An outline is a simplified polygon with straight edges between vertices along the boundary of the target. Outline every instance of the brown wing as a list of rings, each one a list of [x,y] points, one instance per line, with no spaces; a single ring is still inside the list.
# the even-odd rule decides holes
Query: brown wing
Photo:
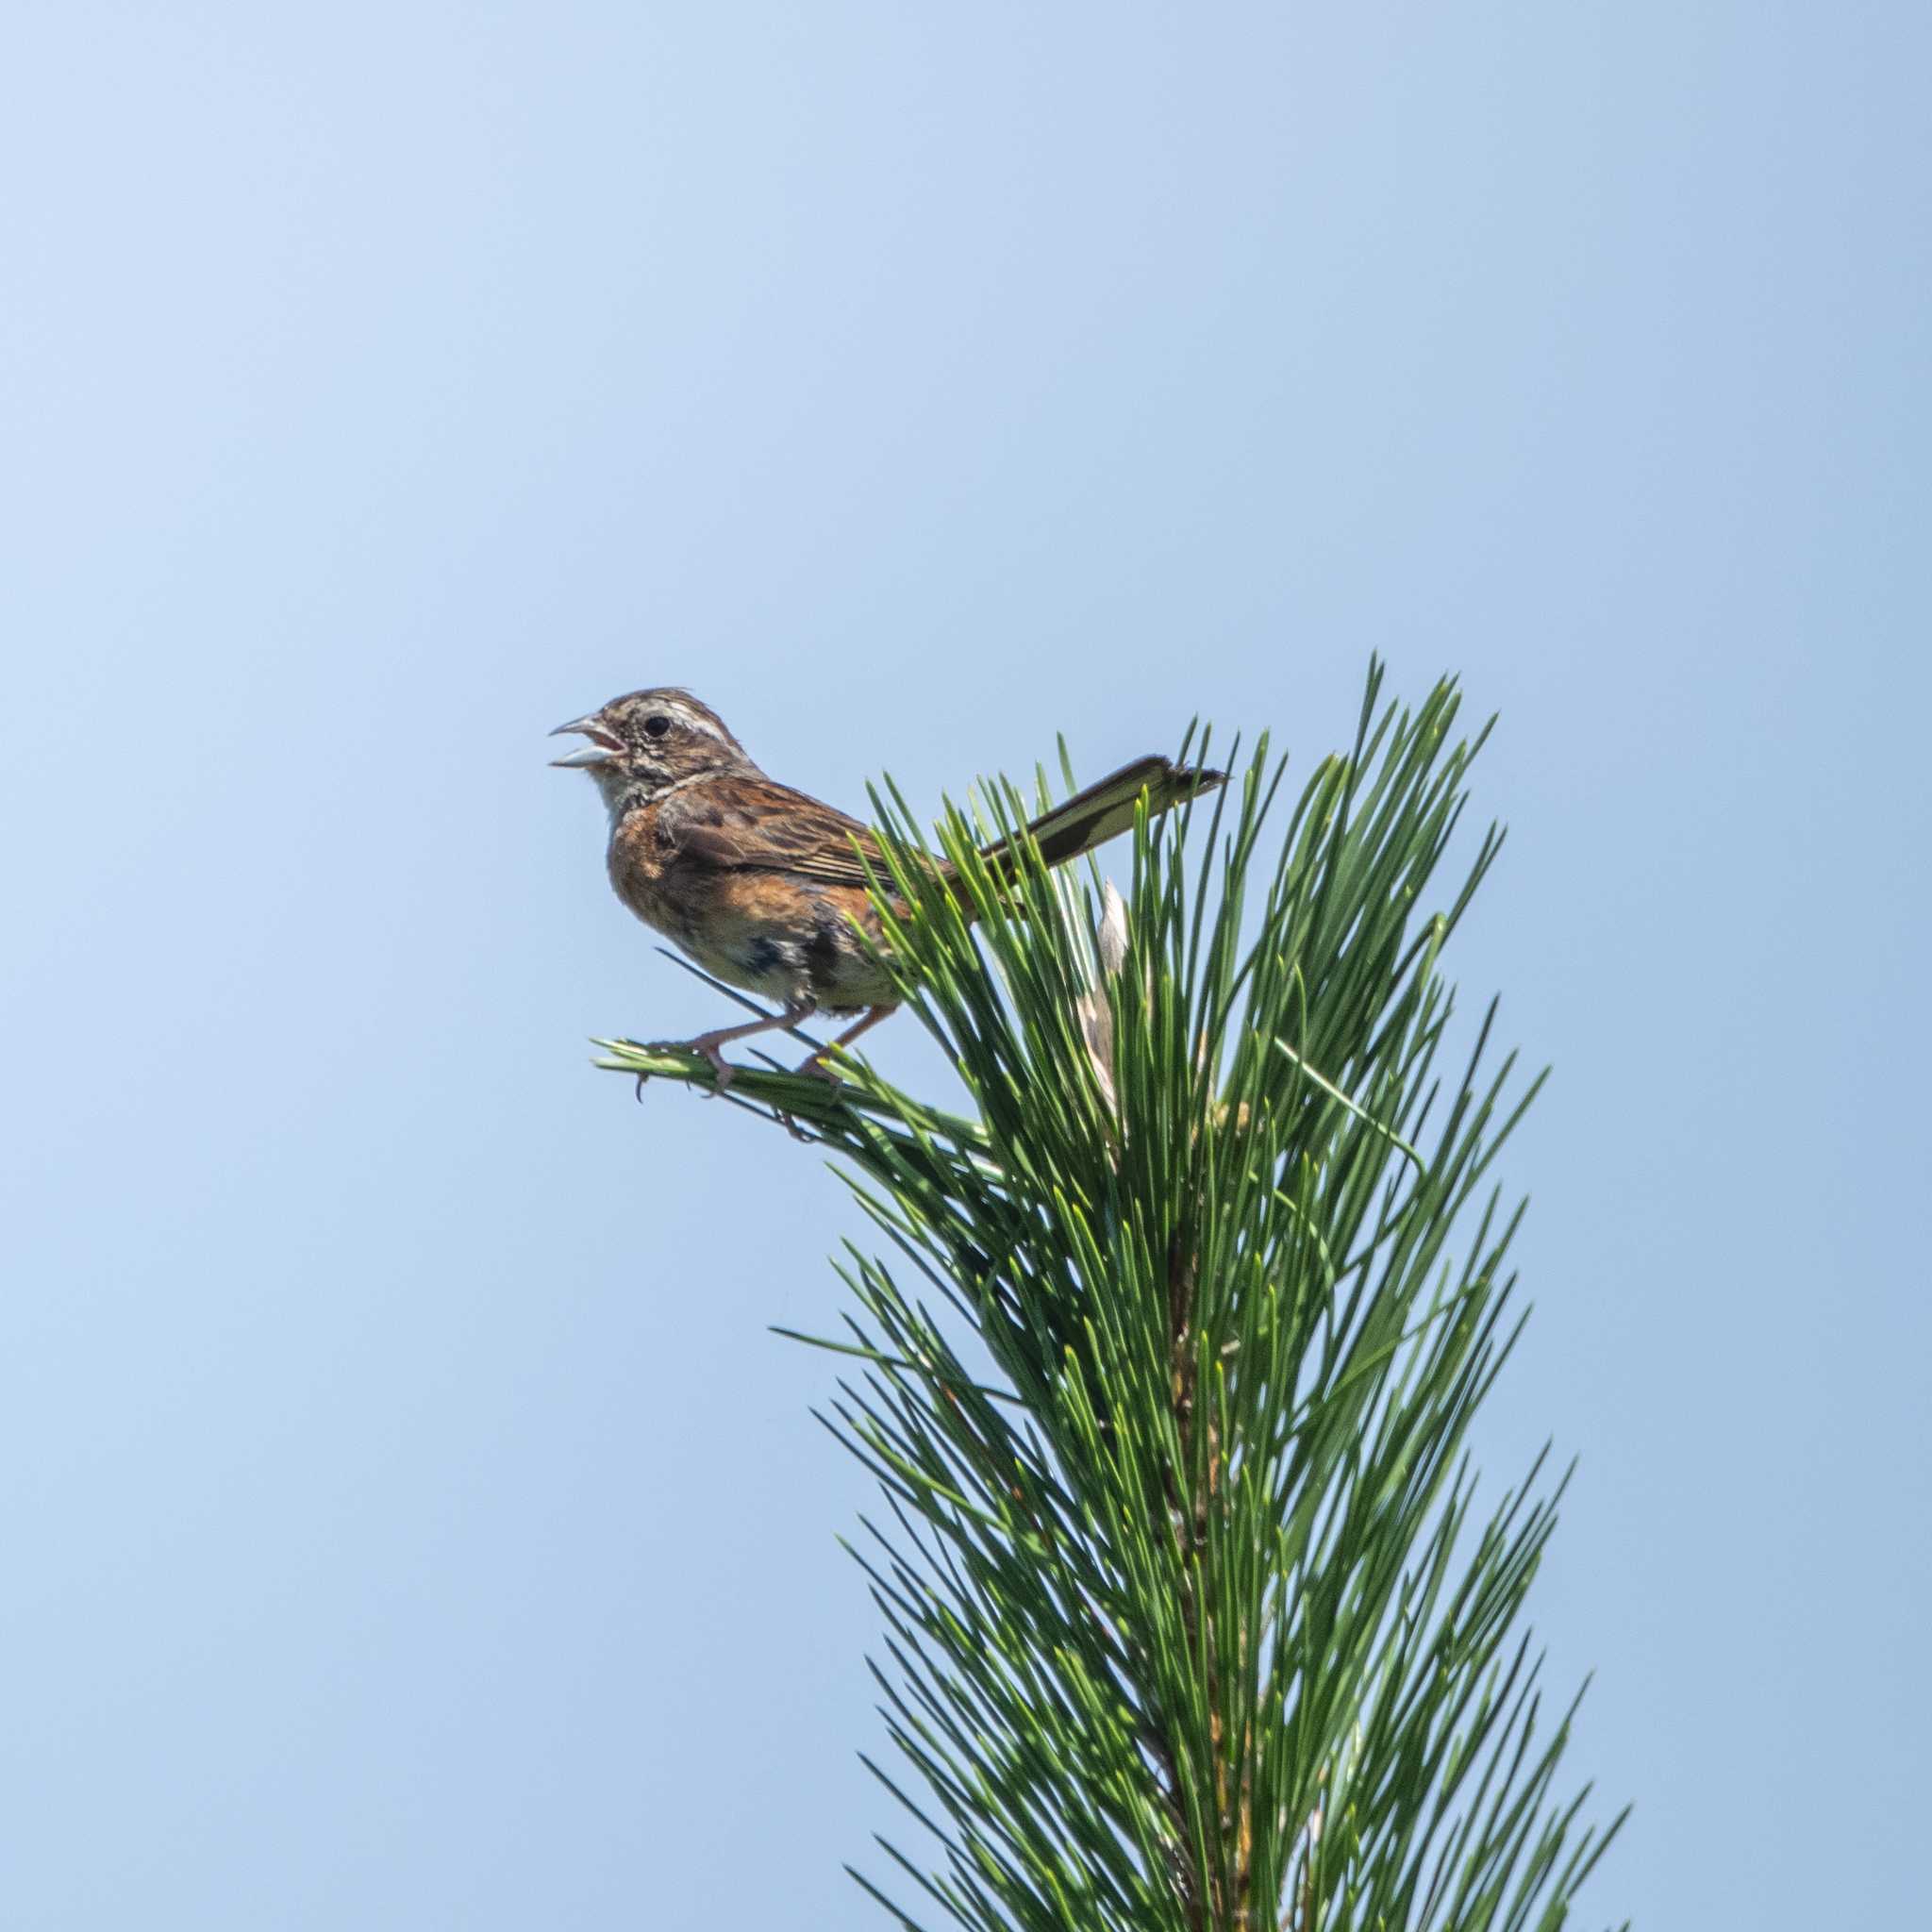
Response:
[[[761,775],[754,780],[723,779],[665,801],[658,822],[658,838],[684,862],[720,870],[785,872],[831,885],[864,889],[869,882],[857,846],[874,858],[881,877],[887,872],[874,834],[855,818]],[[1064,863],[1132,826],[1138,801],[1143,792],[1156,815],[1225,782],[1225,774],[1175,766],[1165,757],[1150,756],[1129,763],[1031,823],[1028,828],[1048,866]],[[997,873],[1010,874],[1012,860],[1004,840],[982,848]]]
[[[659,839],[675,849],[682,862],[719,870],[784,872],[831,884],[862,888],[867,884],[865,869],[854,846],[855,839],[872,856],[880,852],[873,834],[859,822],[814,798],[762,777],[754,784],[715,783],[667,802],[658,824]]]

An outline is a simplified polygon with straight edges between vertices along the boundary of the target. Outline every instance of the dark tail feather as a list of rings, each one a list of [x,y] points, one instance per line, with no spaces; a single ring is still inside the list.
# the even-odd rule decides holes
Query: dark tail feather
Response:
[[[1132,827],[1137,802],[1143,792],[1148,794],[1150,814],[1157,815],[1226,782],[1226,773],[1177,766],[1166,757],[1152,755],[1132,761],[1032,822],[1027,828],[1049,866],[1064,864]],[[985,846],[982,855],[1005,874],[1009,869],[1007,840]]]

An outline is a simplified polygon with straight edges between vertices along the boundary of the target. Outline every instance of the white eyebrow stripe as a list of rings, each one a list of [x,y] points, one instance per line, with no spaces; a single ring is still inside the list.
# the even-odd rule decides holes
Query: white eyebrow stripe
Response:
[[[708,717],[694,711],[686,706],[674,701],[666,707],[682,722],[691,728],[724,741],[724,734],[715,723]]]

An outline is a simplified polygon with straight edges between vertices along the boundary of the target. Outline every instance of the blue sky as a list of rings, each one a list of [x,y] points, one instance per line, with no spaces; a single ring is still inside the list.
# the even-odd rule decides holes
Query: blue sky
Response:
[[[779,8],[98,6],[17,9],[0,63],[0,375],[7,905],[0,1170],[1,1918],[35,1929],[882,1924],[839,1873],[894,1815],[854,1757],[880,1740],[862,1661],[875,1620],[836,1542],[868,1491],[807,1415],[833,1372],[765,1325],[824,1326],[841,1292],[823,1257],[857,1223],[817,1158],[734,1112],[590,1072],[585,1035],[670,1033],[720,1016],[608,895],[591,787],[546,769],[548,726],[641,682],[691,684],[779,775],[848,806],[887,768],[919,804],[1071,746],[1088,774],[1173,741],[1194,712],[1317,756],[1346,739],[1370,653],[1413,695],[1446,668],[1503,724],[1477,771],[1477,808],[1512,830],[1454,967],[1554,1080],[1508,1163],[1534,1201],[1520,1250],[1535,1318],[1477,1442],[1496,1489],[1548,1438],[1583,1460],[1533,1607],[1558,1687],[1597,1672],[1571,1763],[1638,1810],[1589,1903],[1651,1929],[1908,1923],[1922,1903],[1928,1482],[1924,1201],[1928,298],[1927,14],[1901,5]],[[906,1022],[872,1037],[889,1072],[944,1078]]]

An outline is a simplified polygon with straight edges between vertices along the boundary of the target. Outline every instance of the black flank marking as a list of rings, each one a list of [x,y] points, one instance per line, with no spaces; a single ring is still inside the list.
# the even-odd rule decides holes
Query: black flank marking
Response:
[[[812,935],[804,947],[804,963],[811,984],[816,988],[829,986],[835,976],[840,958],[841,936],[834,924],[828,923],[825,908],[820,908]]]

